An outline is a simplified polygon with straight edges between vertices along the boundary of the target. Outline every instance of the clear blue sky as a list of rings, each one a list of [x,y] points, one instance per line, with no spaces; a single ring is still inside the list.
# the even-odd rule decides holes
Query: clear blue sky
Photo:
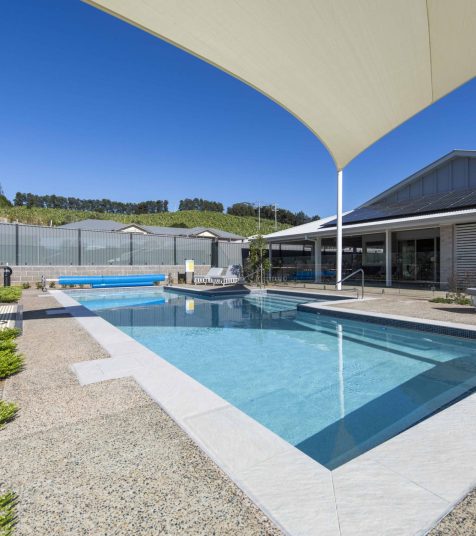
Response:
[[[323,145],[292,116],[252,89],[207,64],[139,30],[76,0],[16,0],[3,2],[0,23],[0,180],[8,197],[13,197],[16,191],[129,201],[168,199],[174,210],[180,198],[197,196],[223,202],[225,206],[237,201],[274,202],[285,208],[324,216],[335,213],[335,167]],[[454,148],[476,149],[476,81],[471,82],[398,128],[352,162],[345,170],[344,209],[352,208]]]

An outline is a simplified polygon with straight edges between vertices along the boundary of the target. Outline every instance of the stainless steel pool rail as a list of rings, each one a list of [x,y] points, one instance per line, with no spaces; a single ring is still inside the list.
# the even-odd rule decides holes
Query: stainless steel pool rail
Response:
[[[364,295],[364,282],[365,284],[364,277],[365,277],[364,270],[360,268],[340,280],[340,281],[336,282],[336,286],[340,283],[342,283],[347,280],[351,278],[353,276],[359,273],[361,273],[361,294],[360,299],[363,299]],[[357,293],[357,298],[359,298],[358,294],[358,290]]]

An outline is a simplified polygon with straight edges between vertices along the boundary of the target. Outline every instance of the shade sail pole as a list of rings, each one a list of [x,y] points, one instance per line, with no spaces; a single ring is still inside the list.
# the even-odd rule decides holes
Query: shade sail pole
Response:
[[[337,171],[337,224],[336,247],[336,290],[342,290],[342,285],[341,281],[342,279],[342,200],[343,178],[343,169]]]

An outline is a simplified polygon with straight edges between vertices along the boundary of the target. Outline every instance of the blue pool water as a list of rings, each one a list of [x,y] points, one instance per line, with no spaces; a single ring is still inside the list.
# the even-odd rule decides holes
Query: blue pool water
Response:
[[[388,439],[462,395],[476,385],[476,341],[297,311],[296,305],[310,299],[268,294],[258,294],[222,299],[206,299],[154,290],[114,292],[91,291],[73,294],[78,301],[249,415],[328,468],[334,468]]]

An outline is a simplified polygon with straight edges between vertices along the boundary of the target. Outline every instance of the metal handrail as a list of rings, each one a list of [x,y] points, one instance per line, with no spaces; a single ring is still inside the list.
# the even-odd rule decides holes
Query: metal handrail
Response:
[[[364,295],[364,269],[360,268],[340,280],[341,281],[336,282],[336,286],[340,283],[342,283],[353,276],[359,273],[360,271],[361,275],[361,299],[363,299]]]

